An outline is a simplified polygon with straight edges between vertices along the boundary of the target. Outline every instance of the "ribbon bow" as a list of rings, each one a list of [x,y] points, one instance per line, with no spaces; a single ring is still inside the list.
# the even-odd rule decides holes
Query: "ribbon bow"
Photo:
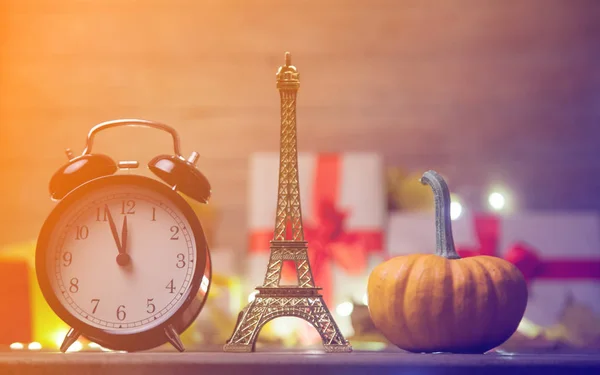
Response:
[[[315,284],[322,288],[322,293],[327,304],[330,304],[333,293],[332,265],[336,264],[350,274],[359,274],[366,269],[368,248],[365,238],[355,233],[348,232],[345,227],[345,221],[349,213],[339,210],[331,200],[323,199],[317,206],[317,211],[311,224],[305,228],[305,236],[308,243],[308,254]],[[285,262],[283,270],[283,277],[287,279],[296,279],[296,270],[292,262]]]
[[[476,237],[479,244],[479,248],[475,249],[467,247],[459,247],[457,251],[461,257],[469,257],[479,255],[497,256],[499,246],[500,230],[500,223],[498,218],[490,216],[479,216],[474,219]],[[524,243],[514,243],[507,251],[504,259],[514,264],[523,274],[527,282],[533,279],[539,271],[541,265],[541,261],[533,248]]]
[[[549,279],[600,279],[600,261],[596,259],[583,259],[577,260],[564,258],[548,260],[542,259],[534,248],[524,242],[516,242],[507,249],[504,259],[514,264],[522,273],[527,282],[540,278]],[[501,234],[499,217],[485,216],[476,216],[474,222],[476,236],[479,244],[479,248],[458,247],[457,251],[461,257],[467,257],[479,255],[498,256],[499,241]]]

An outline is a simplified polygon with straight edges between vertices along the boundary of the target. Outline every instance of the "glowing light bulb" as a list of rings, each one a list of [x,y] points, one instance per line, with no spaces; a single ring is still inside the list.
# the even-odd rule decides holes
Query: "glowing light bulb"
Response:
[[[56,331],[53,335],[53,339],[57,347],[60,347],[65,337],[68,332],[68,330],[58,330],[60,331]]]
[[[461,201],[461,200],[455,193],[451,193],[450,196],[451,201],[450,204],[450,218],[451,220],[455,220],[459,218],[462,215],[463,211],[463,207]]]
[[[497,211],[501,210],[505,207],[506,201],[505,196],[498,192],[494,192],[490,194],[488,198],[488,202],[491,208]]]
[[[30,344],[29,342],[28,349],[31,350],[39,350],[43,347],[42,346],[39,342],[31,342]]]
[[[455,201],[452,201],[450,205],[450,214],[451,220],[455,220],[459,218],[461,215],[463,210],[462,206],[459,202]]]
[[[336,311],[338,315],[345,317],[351,315],[353,311],[353,304],[350,302],[343,302],[336,307]]]
[[[10,344],[10,349],[15,350],[20,350],[24,349],[24,345],[23,344],[19,342],[15,342],[15,343]]]
[[[82,350],[83,346],[79,341],[75,341],[69,348],[66,352],[77,352],[81,350]]]

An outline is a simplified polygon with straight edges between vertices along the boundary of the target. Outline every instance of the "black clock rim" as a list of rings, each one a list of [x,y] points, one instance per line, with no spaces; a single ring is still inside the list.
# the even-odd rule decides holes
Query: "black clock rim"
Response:
[[[179,334],[186,330],[195,320],[206,302],[210,288],[212,271],[210,253],[201,223],[190,205],[178,194],[166,185],[156,180],[141,175],[112,175],[97,178],[84,183],[72,191],[58,202],[45,221],[40,231],[36,247],[35,260],[37,280],[45,300],[58,317],[72,328],[81,332],[82,336],[108,349],[132,352],[152,349],[169,342],[164,330],[171,324]],[[46,268],[46,258],[49,248],[49,240],[55,228],[59,217],[82,197],[100,188],[115,185],[121,185],[138,186],[145,189],[150,189],[163,196],[180,210],[190,225],[192,233],[196,242],[196,267],[191,282],[188,296],[181,306],[169,319],[157,326],[142,332],[126,334],[116,334],[86,324],[69,312],[62,304],[52,289],[49,277]],[[200,300],[197,295],[204,276],[208,279],[207,289]]]

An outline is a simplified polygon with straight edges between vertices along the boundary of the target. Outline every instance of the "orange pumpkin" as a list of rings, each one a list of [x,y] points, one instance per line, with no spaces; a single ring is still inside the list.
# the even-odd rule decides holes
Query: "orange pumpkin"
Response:
[[[483,353],[505,342],[516,330],[524,314],[528,297],[527,288],[523,275],[514,265],[500,258],[488,256],[478,256],[461,259],[454,248],[450,216],[450,195],[445,180],[435,171],[427,171],[420,181],[430,186],[434,192],[436,223],[436,254],[417,254],[395,257],[375,267],[369,276],[368,285],[369,311],[374,324],[388,340],[400,348],[412,352]]]

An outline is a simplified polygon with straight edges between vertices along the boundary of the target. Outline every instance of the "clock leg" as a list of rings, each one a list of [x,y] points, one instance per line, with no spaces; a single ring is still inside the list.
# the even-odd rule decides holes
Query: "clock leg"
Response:
[[[64,353],[65,352],[66,352],[71,345],[78,339],[81,334],[81,332],[80,331],[73,328],[71,328],[66,335],[60,347],[60,351]]]
[[[180,352],[186,351],[185,350],[184,346],[180,339],[179,335],[175,329],[172,325],[168,325],[165,329],[165,333],[167,337],[169,342]]]

